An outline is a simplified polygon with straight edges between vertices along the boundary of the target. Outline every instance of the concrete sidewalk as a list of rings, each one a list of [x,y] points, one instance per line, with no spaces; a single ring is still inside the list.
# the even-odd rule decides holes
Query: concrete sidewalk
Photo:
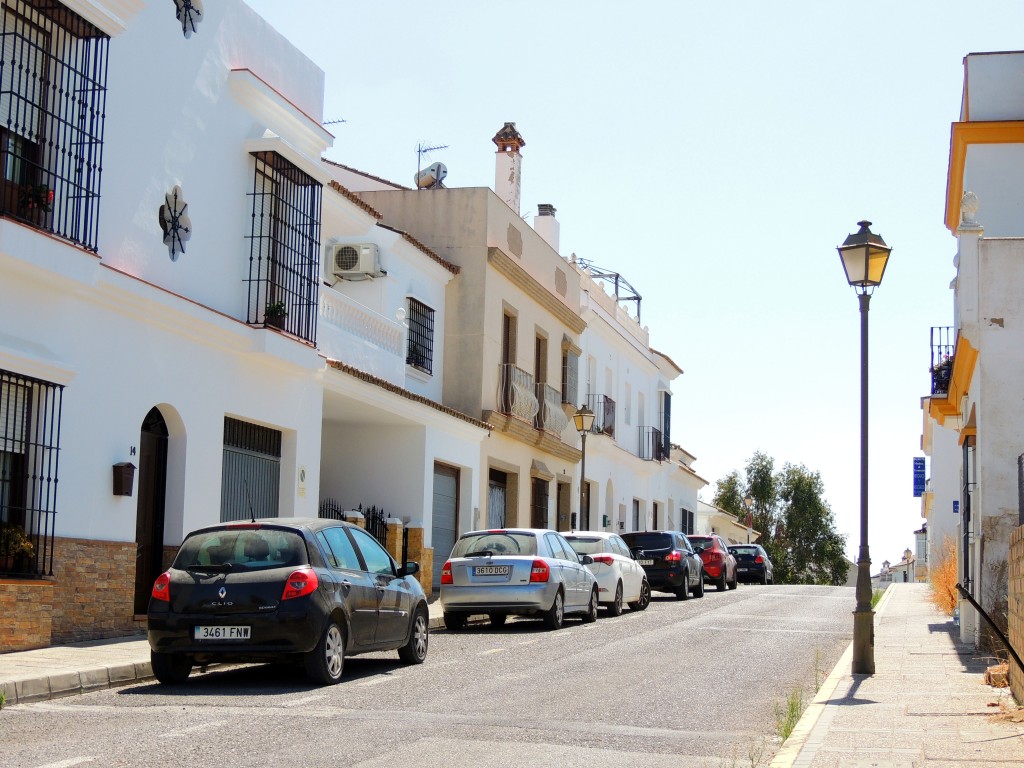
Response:
[[[83,642],[28,651],[0,654],[0,693],[4,693],[7,705],[45,700],[152,679],[149,643],[142,635],[124,638]],[[431,630],[443,627],[443,614],[438,603],[434,601],[429,603]]]
[[[952,620],[937,611],[929,601],[929,584],[891,584],[875,612],[875,675],[851,675],[852,645],[846,651],[771,764],[771,768],[977,768],[1021,768],[1024,764],[1024,723],[1012,722],[1015,706],[1009,690],[986,686],[983,672],[993,661],[962,645]]]

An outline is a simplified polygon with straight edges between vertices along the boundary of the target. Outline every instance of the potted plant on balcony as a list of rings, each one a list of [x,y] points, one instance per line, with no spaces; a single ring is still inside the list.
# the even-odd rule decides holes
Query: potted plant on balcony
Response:
[[[948,393],[948,391],[953,361],[947,354],[940,362],[933,365],[931,369],[932,379],[932,394]]]
[[[52,209],[52,204],[54,200],[54,193],[53,189],[46,185],[28,185],[22,189],[19,201],[19,206],[25,214],[38,211],[49,213]]]
[[[0,524],[0,571],[14,571],[19,560],[30,558],[34,555],[34,547],[23,527],[4,522]]]
[[[265,324],[283,329],[284,321],[288,314],[287,307],[283,301],[274,301],[267,304],[265,308]]]

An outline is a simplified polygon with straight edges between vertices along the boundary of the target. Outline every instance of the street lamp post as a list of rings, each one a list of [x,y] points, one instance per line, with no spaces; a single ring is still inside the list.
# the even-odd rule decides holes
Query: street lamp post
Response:
[[[581,437],[581,467],[578,514],[580,523],[584,522],[582,518],[584,508],[585,471],[586,449],[586,438],[592,427],[596,416],[586,405],[582,405],[576,412],[573,417],[574,424]],[[572,529],[577,529],[577,517],[573,514]]]
[[[749,544],[752,532],[752,512],[753,500],[752,496],[748,494],[743,500],[743,504],[746,510],[747,543]]]
[[[849,284],[854,287],[858,295],[861,324],[861,454],[860,542],[856,588],[856,605],[854,613],[854,629],[852,673],[870,675],[875,673],[874,652],[873,612],[871,605],[870,559],[868,541],[868,311],[872,292],[881,282],[891,250],[880,236],[872,233],[869,228],[871,221],[859,221],[860,231],[850,235],[838,249]]]

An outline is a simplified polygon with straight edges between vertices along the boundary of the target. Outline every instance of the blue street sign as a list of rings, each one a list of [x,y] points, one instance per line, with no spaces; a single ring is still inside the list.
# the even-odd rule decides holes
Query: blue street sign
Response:
[[[953,510],[954,514],[959,515],[960,509],[959,511],[959,507],[960,505],[959,500],[953,500]]]
[[[914,497],[921,497],[925,490],[925,457],[913,457],[913,493]]]

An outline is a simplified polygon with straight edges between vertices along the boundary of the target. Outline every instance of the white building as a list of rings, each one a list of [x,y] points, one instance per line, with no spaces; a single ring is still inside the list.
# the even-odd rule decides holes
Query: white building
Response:
[[[323,72],[240,1],[207,2],[204,14],[175,17],[175,4],[95,0],[48,5],[2,0],[6,47],[0,70],[0,165],[0,301],[5,317],[0,344],[0,573],[0,614],[17,619],[0,627],[0,647],[5,650],[140,631],[153,580],[186,532],[200,525],[253,515],[316,516],[323,496],[346,508],[372,503],[418,530],[417,547],[429,566],[431,538],[453,533],[433,526],[433,510],[478,505],[479,452],[489,427],[440,403],[446,287],[458,270],[400,232],[379,225],[379,215],[337,185],[319,158],[333,140],[322,124]],[[335,245],[371,243],[380,250],[381,273],[365,280],[340,279],[333,261]],[[10,529],[27,531],[33,547],[12,557],[5,547]]]
[[[937,424],[956,433],[960,454],[940,463],[933,453],[932,480],[945,473],[957,483],[960,521],[960,580],[991,616],[1006,616],[1009,537],[1018,524],[1017,458],[1024,452],[1024,412],[1020,407],[1020,382],[1024,376],[1024,313],[1019,297],[1024,289],[1024,199],[1017,183],[1024,159],[1024,52],[971,54],[964,59],[965,75],[960,120],[952,125],[945,219],[948,229],[957,237],[956,276],[953,284],[955,347],[944,396],[935,393],[929,400],[929,415]],[[981,624],[969,603],[960,603],[961,637],[970,642],[980,641]]]

